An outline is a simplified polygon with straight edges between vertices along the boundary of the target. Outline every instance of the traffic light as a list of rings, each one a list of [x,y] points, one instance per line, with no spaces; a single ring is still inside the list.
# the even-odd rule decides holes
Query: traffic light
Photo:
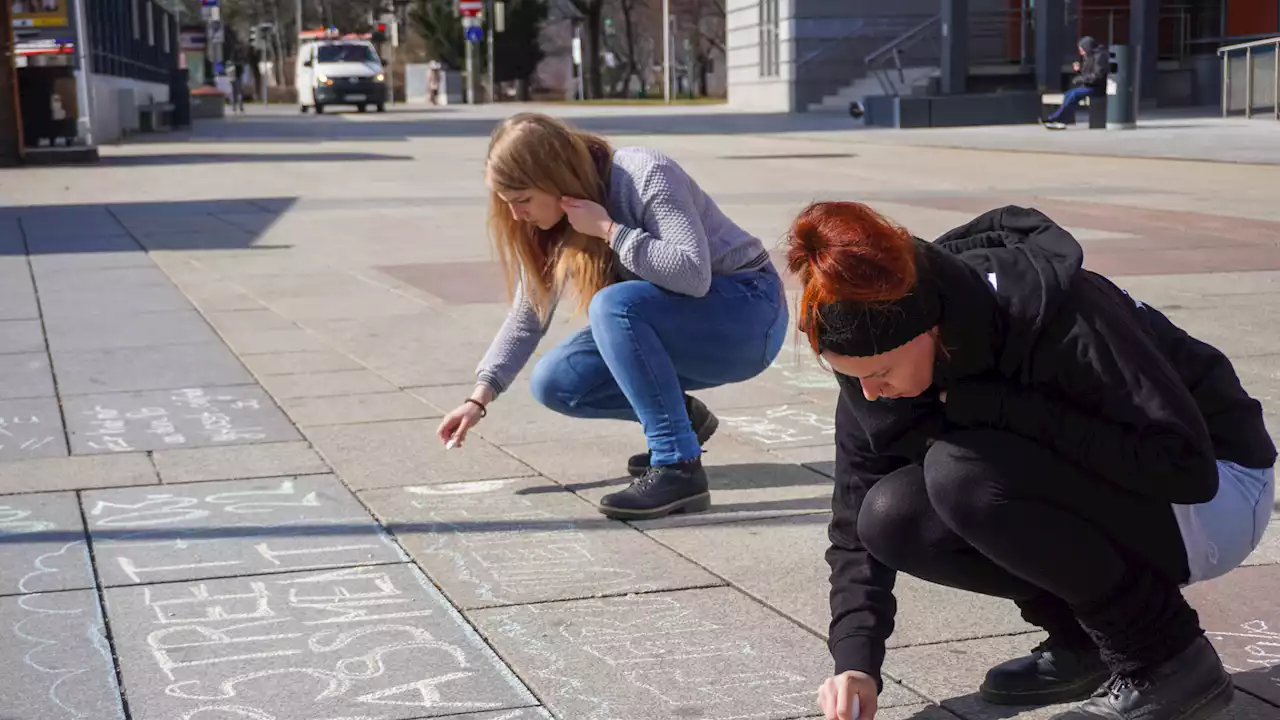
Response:
[[[387,23],[378,23],[375,27],[374,31],[372,34],[372,41],[376,44],[380,44],[386,42],[387,38]]]

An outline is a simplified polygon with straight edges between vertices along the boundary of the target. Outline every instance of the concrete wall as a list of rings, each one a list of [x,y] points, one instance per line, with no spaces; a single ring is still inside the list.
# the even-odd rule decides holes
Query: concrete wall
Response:
[[[156,102],[168,102],[170,93],[167,85],[111,76],[90,74],[90,85],[94,142],[100,145],[119,141],[128,133],[139,131],[139,118],[138,107]]]
[[[731,107],[745,110],[773,112],[791,112],[795,110],[793,87],[795,53],[793,46],[793,11],[796,0],[778,0],[779,22],[779,74],[775,77],[761,77],[760,0],[729,0],[726,4],[726,76],[728,100]]]

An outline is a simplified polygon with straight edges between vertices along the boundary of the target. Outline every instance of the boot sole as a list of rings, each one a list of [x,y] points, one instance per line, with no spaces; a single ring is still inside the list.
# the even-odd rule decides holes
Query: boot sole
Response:
[[[656,508],[648,509],[629,509],[612,507],[601,505],[597,509],[608,518],[620,520],[634,520],[639,521],[656,519],[674,514],[701,512],[708,510],[711,505],[709,491]]]
[[[1234,684],[1231,676],[1224,673],[1222,680],[1211,693],[1204,697],[1199,703],[1188,708],[1181,714],[1172,720],[1209,720],[1227,709],[1230,705],[1234,696]]]
[[[701,429],[694,429],[700,445],[705,445],[717,431],[719,423],[718,418],[712,413]],[[643,464],[628,464],[628,474],[633,477],[640,477],[649,469],[650,465],[647,463]]]
[[[1048,705],[1087,700],[1110,675],[1110,670],[1102,670],[1097,673],[1077,681],[1069,685],[1055,688],[1051,690],[1031,691],[994,691],[984,685],[978,690],[982,700],[993,705],[1028,706]]]

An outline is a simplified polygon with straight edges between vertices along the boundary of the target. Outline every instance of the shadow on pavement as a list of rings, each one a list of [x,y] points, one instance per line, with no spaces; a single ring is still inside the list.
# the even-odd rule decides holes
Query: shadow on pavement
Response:
[[[249,163],[385,161],[410,161],[414,159],[410,156],[367,153],[237,153],[167,154],[112,156],[103,156],[98,166],[107,167],[131,167]]]
[[[158,250],[261,250],[288,247],[256,244],[262,235],[286,212],[295,206],[299,198],[275,197],[196,201],[18,206],[0,206],[0,256],[117,254]]]

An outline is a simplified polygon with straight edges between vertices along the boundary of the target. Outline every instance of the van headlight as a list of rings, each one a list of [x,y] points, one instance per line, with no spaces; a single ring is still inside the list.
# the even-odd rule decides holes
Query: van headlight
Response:
[[[385,81],[385,75],[381,73],[380,73],[375,76],[375,80],[378,82],[382,82]]]
[[[332,84],[332,82],[326,75],[322,74],[316,74],[316,82],[319,84]]]

